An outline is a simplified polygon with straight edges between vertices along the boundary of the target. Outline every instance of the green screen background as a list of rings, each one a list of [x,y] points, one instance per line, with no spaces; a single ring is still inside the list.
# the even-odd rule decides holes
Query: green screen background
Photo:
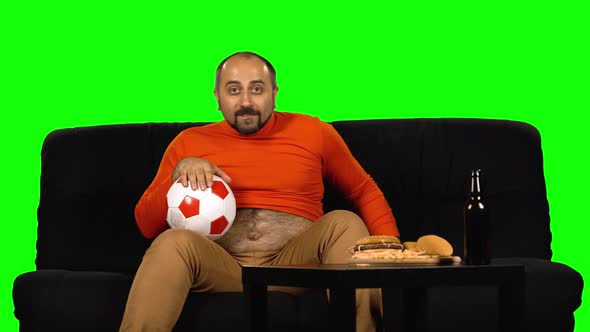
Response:
[[[11,297],[12,283],[16,275],[35,269],[36,209],[39,194],[40,150],[44,136],[56,128],[119,123],[211,121],[221,120],[212,93],[215,69],[220,60],[238,50],[258,51],[276,66],[279,88],[277,110],[313,114],[327,121],[347,119],[469,117],[519,120],[533,124],[541,132],[553,238],[553,260],[570,265],[585,276],[590,275],[590,268],[583,244],[587,238],[588,138],[588,8],[580,2],[499,2],[448,4],[422,2],[402,5],[367,1],[351,4],[345,2],[325,3],[318,1],[282,4],[278,1],[158,4],[119,2],[32,2],[0,5],[0,99],[3,189],[0,200],[3,212],[0,248],[3,264],[0,282],[0,331],[18,331]],[[576,313],[576,331],[590,330],[589,305],[583,305]]]

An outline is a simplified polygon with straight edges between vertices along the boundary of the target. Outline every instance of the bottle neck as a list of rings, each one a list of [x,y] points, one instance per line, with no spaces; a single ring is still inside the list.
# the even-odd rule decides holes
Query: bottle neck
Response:
[[[482,196],[481,192],[480,177],[481,170],[477,169],[479,170],[476,170],[472,171],[471,178],[470,199],[473,200],[481,200],[481,196]]]

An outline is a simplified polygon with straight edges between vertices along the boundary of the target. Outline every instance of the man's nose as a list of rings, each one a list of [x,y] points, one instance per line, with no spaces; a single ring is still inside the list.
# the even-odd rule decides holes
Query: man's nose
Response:
[[[250,93],[246,91],[240,96],[242,97],[240,101],[241,106],[244,106],[242,107],[248,106],[248,107],[252,106],[252,101]]]

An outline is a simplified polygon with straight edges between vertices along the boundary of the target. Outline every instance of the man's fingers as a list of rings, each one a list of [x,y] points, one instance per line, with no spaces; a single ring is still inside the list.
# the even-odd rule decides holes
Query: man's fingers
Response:
[[[206,173],[204,169],[200,168],[198,168],[196,174],[197,178],[195,184],[195,186],[193,186],[193,190],[196,190],[198,185],[198,188],[200,188],[200,190],[206,190],[207,188],[207,184]]]
[[[212,170],[207,168],[208,169],[204,169],[204,172],[206,184],[206,188],[203,189],[203,190],[209,187],[212,187],[213,183],[213,174]]]
[[[231,178],[223,171],[220,169],[216,167],[215,166],[215,171],[216,175],[220,176],[226,183],[230,183],[231,182]]]
[[[196,169],[192,168],[187,171],[188,182],[190,183],[192,190],[196,190],[198,185],[198,176],[199,176]]]
[[[184,188],[188,186],[188,179],[187,174],[186,172],[182,172],[178,178],[174,179],[174,180],[176,183],[179,179]]]

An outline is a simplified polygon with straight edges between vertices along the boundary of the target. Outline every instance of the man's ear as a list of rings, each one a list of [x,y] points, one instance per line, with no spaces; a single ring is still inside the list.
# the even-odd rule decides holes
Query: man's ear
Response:
[[[273,107],[276,108],[276,99],[278,92],[278,88],[279,90],[278,86],[273,89]]]
[[[219,93],[218,92],[216,88],[215,88],[213,92],[218,104],[218,110],[221,110],[220,105]]]

